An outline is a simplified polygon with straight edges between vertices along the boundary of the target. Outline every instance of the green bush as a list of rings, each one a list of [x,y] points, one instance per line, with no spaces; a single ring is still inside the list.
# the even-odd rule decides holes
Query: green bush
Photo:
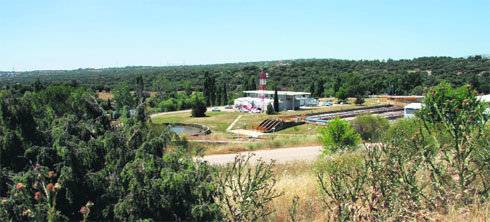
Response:
[[[365,103],[365,101],[363,97],[359,95],[355,97],[357,98],[356,99],[354,103],[357,105],[361,105]]]
[[[348,153],[344,153],[333,159],[322,160],[316,167],[318,171],[317,175],[321,190],[329,197],[325,199],[328,209],[335,214],[339,221],[350,221],[354,220],[360,216],[361,207],[357,203],[359,199],[363,196],[364,188],[368,174],[362,157],[357,154]]]
[[[275,111],[273,106],[271,106],[273,105],[269,103],[267,106],[266,114],[270,115],[275,114]]]
[[[355,147],[356,145],[360,143],[360,136],[351,126],[348,122],[341,119],[337,117],[332,121],[329,122],[327,126],[319,130],[320,135],[318,138],[323,144],[323,149],[324,154],[328,154],[334,152],[338,150],[342,150]]]
[[[272,169],[276,162],[266,163],[259,159],[253,168],[249,166],[249,162],[253,154],[246,156],[237,155],[233,163],[229,164],[217,177],[219,195],[216,196],[230,221],[255,221],[263,219],[274,212],[268,207],[272,200],[282,195],[278,193],[274,188],[276,182],[273,178]]]
[[[207,111],[207,107],[205,102],[199,95],[195,95],[194,97],[194,101],[192,105],[192,111],[191,113],[192,117],[202,117],[206,116],[205,113]]]
[[[352,124],[355,129],[357,133],[359,133],[362,139],[367,141],[378,142],[381,137],[382,133],[386,131],[389,127],[389,123],[387,119],[383,118],[380,116],[376,116],[369,114],[365,114],[367,115],[361,115],[356,117]]]

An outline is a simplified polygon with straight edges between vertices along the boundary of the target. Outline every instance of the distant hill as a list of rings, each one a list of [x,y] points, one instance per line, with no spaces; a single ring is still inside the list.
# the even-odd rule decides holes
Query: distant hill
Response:
[[[217,82],[226,81],[231,90],[240,91],[242,83],[251,79],[257,84],[260,68],[265,68],[269,75],[267,88],[271,88],[276,84],[282,90],[310,90],[312,82],[321,79],[325,81],[324,89],[335,88],[334,81],[347,81],[348,77],[353,75],[364,84],[368,93],[389,93],[396,94],[419,93],[421,87],[434,85],[443,80],[458,86],[470,82],[478,86],[479,91],[488,93],[490,89],[490,60],[487,55],[482,56],[472,56],[465,58],[439,57],[422,57],[413,59],[391,60],[352,60],[330,59],[304,59],[235,63],[204,65],[155,67],[149,66],[135,66],[120,68],[91,68],[71,70],[47,70],[12,73],[13,72],[0,72],[0,85],[31,84],[37,78],[47,85],[66,84],[79,85],[98,90],[110,90],[117,84],[124,81],[133,82],[136,75],[143,74],[146,89],[151,89],[156,79],[165,76],[169,83],[169,87],[182,91],[183,81],[190,81],[194,89],[201,89],[204,72],[208,71],[217,78]],[[419,85],[416,93],[413,89]],[[415,80],[416,84],[412,84]]]

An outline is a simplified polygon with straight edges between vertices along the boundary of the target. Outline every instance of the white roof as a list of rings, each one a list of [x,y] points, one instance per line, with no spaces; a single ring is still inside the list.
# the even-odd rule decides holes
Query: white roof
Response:
[[[490,94],[482,96],[477,96],[477,98],[484,102],[490,103]]]
[[[420,109],[422,108],[422,104],[420,103],[413,103],[409,104],[403,107],[406,109]]]
[[[278,95],[298,96],[303,95],[310,95],[311,93],[306,92],[302,92],[284,91],[278,91]],[[255,90],[251,91],[244,91],[244,93],[260,94],[263,93],[269,95],[271,95],[275,93],[275,91],[267,90]]]

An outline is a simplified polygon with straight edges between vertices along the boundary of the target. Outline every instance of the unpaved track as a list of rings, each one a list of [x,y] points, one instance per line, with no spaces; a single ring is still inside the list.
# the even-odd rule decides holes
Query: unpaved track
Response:
[[[193,110],[189,109],[185,109],[187,110],[173,111],[167,112],[163,112],[152,114],[149,116],[152,118],[160,117],[161,116],[174,114],[190,112]],[[225,109],[224,106],[219,106],[221,107],[208,107],[206,112],[212,112],[212,109],[215,108],[220,108],[221,112],[234,112],[234,109]]]
[[[309,146],[311,147],[306,147],[286,148],[270,150],[261,150],[257,151],[245,152],[239,153],[242,155],[246,155],[249,153],[253,153],[256,155],[251,158],[250,162],[253,164],[260,158],[268,163],[272,159],[276,160],[278,163],[282,163],[294,161],[312,161],[318,157],[321,153],[321,146]],[[220,154],[218,155],[210,155],[202,157],[196,158],[197,159],[206,161],[214,165],[222,165],[233,162],[235,157],[238,154]]]

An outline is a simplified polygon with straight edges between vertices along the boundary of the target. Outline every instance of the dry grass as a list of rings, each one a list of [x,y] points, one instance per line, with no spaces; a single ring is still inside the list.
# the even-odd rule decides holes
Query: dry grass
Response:
[[[295,196],[299,197],[296,216],[295,218],[299,221],[322,221],[325,216],[325,206],[322,200],[322,196],[318,188],[318,185],[312,163],[304,161],[296,161],[288,163],[276,165],[274,169],[275,177],[277,181],[276,186],[277,191],[283,193],[283,195],[272,202],[270,207],[275,208],[275,212],[269,219],[273,221],[286,221],[290,220],[290,215],[289,210],[292,206],[292,202]]]
[[[201,145],[206,147],[201,154],[205,155],[218,154],[226,154],[257,150],[265,150],[272,149],[293,147],[304,146],[311,146],[322,145],[315,137],[307,137],[300,135],[297,136],[293,135],[291,136],[276,136],[273,141],[272,138],[268,138],[254,141],[250,141],[249,143],[239,143],[217,144],[211,144]]]
[[[105,100],[110,99],[112,100],[114,96],[111,92],[98,92],[96,93],[99,99]]]
[[[99,91],[97,92],[96,93],[99,99],[105,100],[110,99],[112,100],[114,96],[112,92]],[[157,92],[149,91],[145,92],[150,94],[150,98],[156,95]],[[134,93],[134,91],[131,91],[131,93]]]
[[[325,196],[321,193],[315,171],[315,166],[321,164],[322,160],[318,160],[312,162],[298,161],[282,164],[277,164],[274,168],[275,179],[277,180],[276,187],[277,191],[283,193],[283,196],[277,198],[271,203],[270,207],[275,209],[275,213],[270,216],[267,220],[274,221],[290,221],[290,217],[289,210],[292,205],[292,201],[295,196],[299,196],[299,202],[297,208],[296,221],[328,221],[331,215],[329,215],[325,204],[322,200]],[[452,221],[456,222],[463,221],[469,221],[482,222],[490,220],[490,200],[482,204],[477,204],[469,205],[465,207],[457,209],[453,206],[448,206],[449,210],[447,214],[442,214],[438,212],[428,212],[428,217],[435,221]]]

